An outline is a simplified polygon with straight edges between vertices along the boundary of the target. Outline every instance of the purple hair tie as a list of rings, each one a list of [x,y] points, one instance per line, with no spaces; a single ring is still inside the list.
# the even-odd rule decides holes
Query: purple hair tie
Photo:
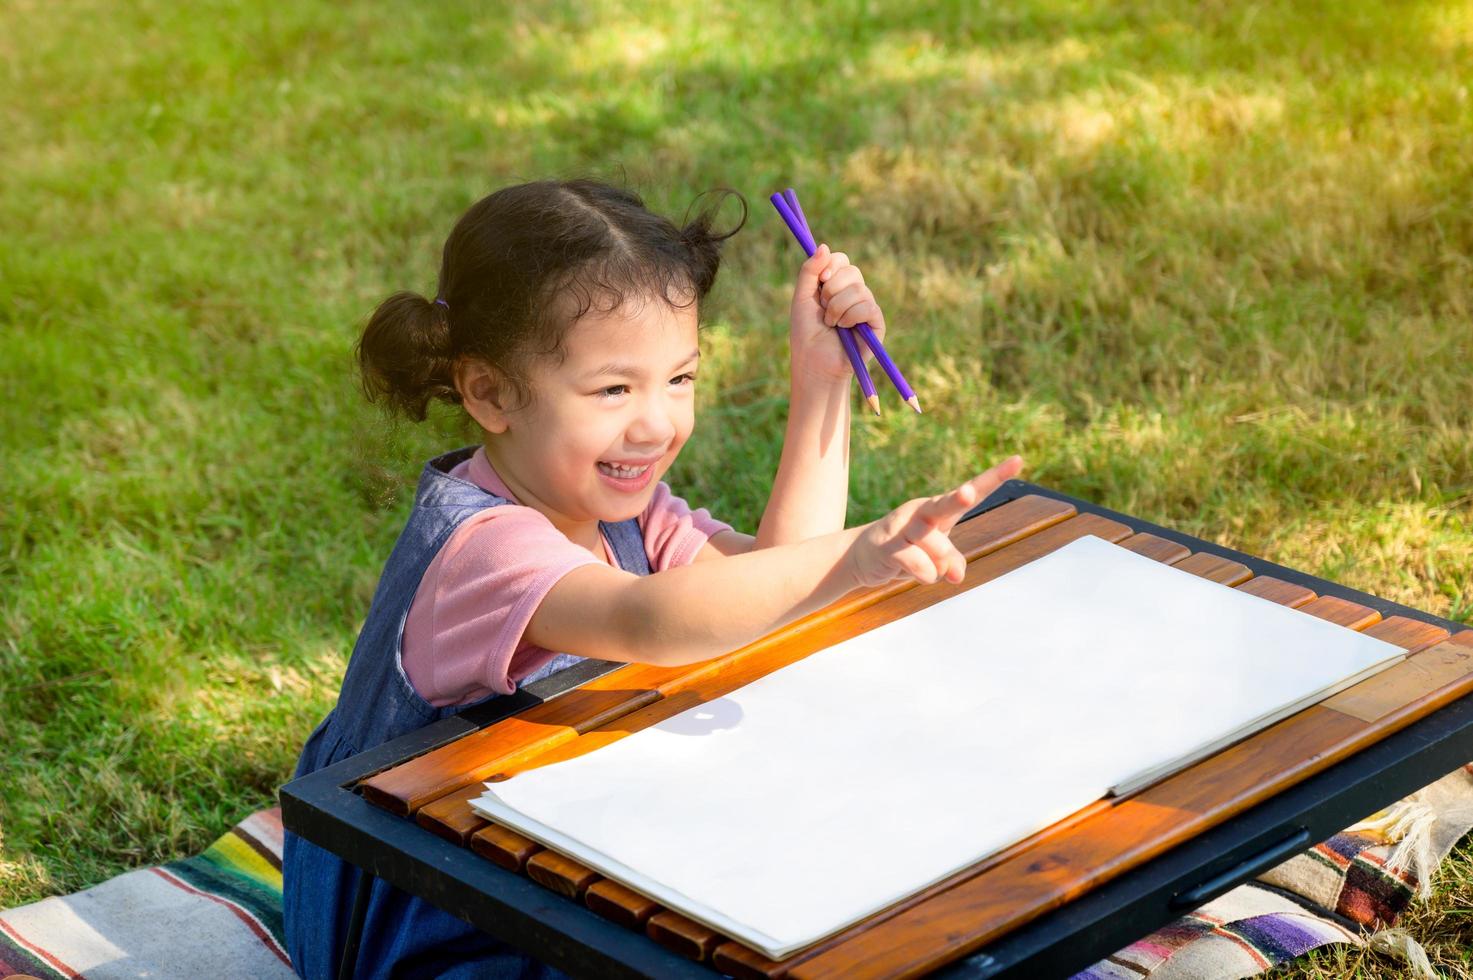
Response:
[[[448,309],[448,302],[442,297],[437,297],[434,301],[434,303],[442,306]]]

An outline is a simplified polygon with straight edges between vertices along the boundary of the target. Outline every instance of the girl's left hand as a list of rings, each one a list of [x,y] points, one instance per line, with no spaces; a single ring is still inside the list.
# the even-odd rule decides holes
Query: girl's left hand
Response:
[[[853,370],[834,327],[851,327],[866,321],[882,343],[885,335],[884,315],[857,266],[853,265],[844,253],[831,252],[826,244],[821,244],[813,256],[806,260],[800,268],[790,309],[790,339],[792,370],[795,380],[800,374],[823,380],[842,380],[853,376]],[[859,335],[854,334],[858,347],[867,364],[873,354]]]

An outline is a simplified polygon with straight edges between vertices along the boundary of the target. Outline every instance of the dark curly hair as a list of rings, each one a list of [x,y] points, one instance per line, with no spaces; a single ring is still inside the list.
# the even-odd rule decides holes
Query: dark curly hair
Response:
[[[460,404],[452,373],[457,359],[468,355],[486,360],[508,383],[519,405],[533,397],[526,369],[534,357],[565,357],[563,342],[570,327],[591,310],[611,312],[635,297],[660,297],[675,307],[699,306],[715,282],[723,243],[743,227],[748,215],[746,200],[736,191],[718,189],[683,228],[648,210],[635,192],[589,179],[535,181],[501,189],[476,202],[458,221],[444,245],[436,301],[412,292],[396,292],[377,307],[355,347],[367,399],[416,421],[424,420],[431,398]],[[742,217],[732,230],[717,234],[712,223],[727,194],[737,197]]]

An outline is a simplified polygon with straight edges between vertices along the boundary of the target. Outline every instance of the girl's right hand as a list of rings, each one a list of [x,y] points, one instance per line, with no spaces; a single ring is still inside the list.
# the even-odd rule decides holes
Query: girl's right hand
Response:
[[[1022,458],[1015,455],[948,492],[929,498],[918,498],[905,502],[883,518],[863,527],[859,536],[845,554],[845,560],[856,586],[880,586],[900,578],[913,578],[922,583],[933,583],[944,577],[948,582],[961,583],[966,571],[966,559],[952,543],[948,534],[956,522],[973,506],[1022,470]]]

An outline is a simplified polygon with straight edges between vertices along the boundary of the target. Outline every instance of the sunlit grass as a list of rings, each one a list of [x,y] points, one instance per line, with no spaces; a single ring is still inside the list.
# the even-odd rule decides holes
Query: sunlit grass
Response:
[[[0,12],[3,249],[1,253],[0,560],[0,907],[84,886],[128,868],[198,850],[239,817],[271,801],[312,724],[327,710],[422,459],[471,437],[448,410],[421,428],[383,426],[355,388],[349,349],[368,311],[392,289],[431,289],[441,241],[456,215],[487,190],[521,179],[588,172],[627,181],[677,219],[700,190],[727,184],[748,196],[752,221],[731,244],[709,311],[697,433],[670,476],[677,493],[748,530],[755,529],[778,456],[786,403],[785,312],[798,252],[764,200],[775,187],[797,186],[819,237],[854,257],[886,306],[892,347],[927,409],[856,418],[850,521],[863,521],[1018,451],[1038,482],[1449,618],[1473,621],[1473,311],[1473,4],[912,4],[847,1],[818,7],[788,4],[218,5],[13,3]],[[1448,870],[1448,895],[1411,920],[1429,949],[1456,950],[1472,897],[1466,848]],[[1385,970],[1376,957],[1294,970]]]

